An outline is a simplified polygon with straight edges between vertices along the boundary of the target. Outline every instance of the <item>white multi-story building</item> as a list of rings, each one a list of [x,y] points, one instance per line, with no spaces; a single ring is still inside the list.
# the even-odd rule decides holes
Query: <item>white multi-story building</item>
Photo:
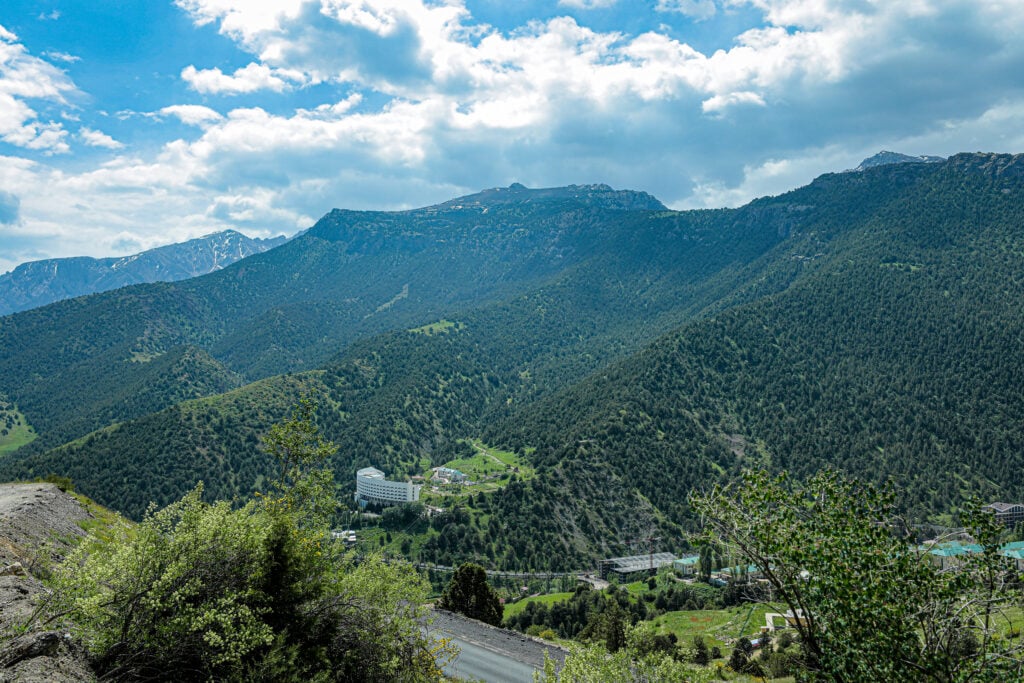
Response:
[[[358,471],[356,475],[356,501],[364,501],[370,503],[389,505],[418,501],[422,486],[408,482],[388,481],[382,471],[372,467],[367,467]]]

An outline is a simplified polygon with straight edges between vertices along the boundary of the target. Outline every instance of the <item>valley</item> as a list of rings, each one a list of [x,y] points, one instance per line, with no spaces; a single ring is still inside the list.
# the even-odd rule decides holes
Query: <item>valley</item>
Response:
[[[151,501],[167,505],[201,479],[212,497],[231,499],[259,490],[271,470],[259,447],[263,432],[304,395],[319,402],[318,423],[341,447],[333,465],[342,490],[357,469],[372,465],[401,480],[443,465],[464,471],[479,484],[428,491],[438,506],[463,509],[451,523],[432,525],[430,534],[391,541],[441,565],[471,559],[502,570],[566,570],[628,552],[624,541],[657,530],[666,551],[685,552],[693,519],[685,500],[691,489],[734,478],[743,467],[786,469],[801,477],[827,466],[901,487],[908,514],[920,522],[945,520],[967,494],[1014,500],[1024,496],[1019,474],[1021,406],[1015,395],[1022,291],[1015,245],[1024,212],[1019,156],[960,155],[942,163],[901,163],[821,177],[806,187],[733,210],[668,212],[649,196],[584,185],[558,190],[498,189],[433,207],[394,214],[333,212],[297,240],[208,276],[172,285],[142,285],[0,319],[2,386],[40,435],[0,461],[7,479],[62,474],[104,503],[138,519]]]
[[[1024,353],[1024,297],[1019,244],[1024,223],[1024,157],[961,154],[945,162],[889,164],[819,178],[806,187],[731,210],[671,212],[648,196],[592,185],[548,190],[498,189],[433,207],[398,213],[331,212],[300,238],[207,276],[172,284],[138,285],[0,318],[4,437],[0,479],[69,479],[83,493],[137,521],[151,508],[174,503],[201,481],[208,499],[241,501],[266,493],[279,472],[263,448],[271,428],[304,399],[314,401],[316,427],[340,447],[330,460],[339,502],[332,524],[359,555],[409,560],[439,593],[461,563],[478,563],[510,606],[506,623],[536,635],[575,640],[601,627],[591,613],[613,602],[657,642],[702,639],[709,658],[724,661],[740,636],[755,636],[764,611],[786,611],[778,602],[753,615],[741,591],[726,556],[713,561],[721,576],[696,585],[663,570],[653,582],[580,592],[610,557],[694,557],[701,545],[694,495],[738,482],[747,471],[787,472],[799,482],[832,470],[899,491],[899,512],[912,524],[949,529],[970,501],[1024,499],[1024,407],[1017,392]],[[412,505],[364,508],[353,499],[355,472],[370,467],[417,490]],[[778,672],[792,668],[781,654],[773,659]]]

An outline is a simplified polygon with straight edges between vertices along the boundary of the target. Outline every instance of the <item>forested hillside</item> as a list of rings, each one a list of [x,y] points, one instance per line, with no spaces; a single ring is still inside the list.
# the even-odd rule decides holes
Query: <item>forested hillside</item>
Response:
[[[904,503],[920,517],[956,508],[968,491],[1013,501],[1023,496],[1024,409],[1020,397],[1024,352],[1024,157],[961,155],[879,211],[859,229],[839,236],[807,272],[784,292],[687,325],[609,371],[594,376],[491,427],[486,437],[535,446],[538,467],[563,467],[572,462],[602,463],[630,482],[671,518],[685,521],[687,492],[752,466],[785,469],[803,477],[829,464],[865,479],[896,481]],[[561,484],[570,489],[579,484],[567,479]]]
[[[670,548],[683,545],[678,529],[692,522],[685,500],[690,489],[733,477],[746,464],[809,474],[828,463],[869,479],[895,478],[912,513],[922,518],[953,511],[968,490],[1006,499],[1023,498],[1020,385],[1024,311],[1024,158],[963,154],[943,163],[890,165],[821,177],[809,186],[734,210],[679,212],[616,209],[610,214],[578,200],[553,212],[542,195],[515,202],[516,187],[467,201],[421,210],[415,231],[394,214],[331,213],[310,234],[316,249],[300,249],[300,240],[224,271],[203,306],[224,311],[223,321],[242,320],[246,302],[278,300],[278,307],[230,327],[188,328],[208,350],[189,352],[232,387],[302,354],[319,362],[317,370],[272,376],[230,391],[200,384],[189,402],[146,403],[129,422],[84,400],[100,431],[53,450],[31,445],[2,462],[0,477],[64,473],[99,500],[138,516],[150,500],[169,503],[202,477],[213,497],[241,496],[260,486],[270,472],[257,447],[261,434],[306,392],[318,398],[323,431],[342,446],[333,465],[343,486],[359,466],[374,465],[400,477],[456,457],[463,438],[478,437],[528,456],[537,474],[473,499],[467,516],[452,517],[423,551],[427,559],[476,558],[491,566],[565,567],[625,549],[624,540],[660,527]],[[428,219],[454,212],[518,214],[525,228],[451,228],[465,243],[442,249]],[[330,301],[329,254],[383,292],[408,293],[379,303]],[[399,285],[417,260],[434,281],[430,295]],[[273,282],[291,252],[313,281]],[[46,412],[46,403],[8,389],[13,404],[30,419]],[[72,436],[73,416],[54,415],[50,431]],[[350,331],[338,305],[371,316]],[[77,372],[100,356],[85,348]],[[482,274],[469,266],[475,257],[486,266]],[[513,239],[523,250],[494,246]],[[471,289],[486,274],[488,290]]]
[[[482,424],[581,378],[692,317],[780,290],[807,265],[792,251],[815,253],[848,219],[862,217],[917,175],[879,170],[869,176],[842,176],[860,191],[836,193],[827,178],[781,197],[759,200],[739,210],[651,213],[654,199],[604,188],[570,188],[566,191],[495,190],[416,212],[391,214],[332,212],[304,237],[211,277],[178,284],[169,292],[148,288],[127,289],[117,299],[82,300],[76,317],[55,316],[49,327],[62,323],[111,346],[78,346],[81,362],[61,368],[66,346],[50,345],[55,354],[43,359],[43,342],[9,355],[23,372],[42,366],[44,379],[25,383],[18,405],[43,436],[15,457],[25,457],[86,433],[85,420],[98,427],[163,408],[153,400],[141,409],[119,390],[147,378],[148,395],[174,405],[178,384],[149,381],[146,371],[162,362],[161,337],[172,330],[207,337],[221,375],[228,372],[223,366],[263,345],[277,358],[299,344],[342,347],[356,332],[340,325],[352,321],[324,299],[341,284],[380,280],[368,268],[403,269],[395,263],[418,255],[419,279],[463,297],[482,297],[474,283],[510,290],[535,282],[520,273],[492,283],[473,264],[549,274],[548,282],[502,302],[458,313],[456,331],[443,335],[388,333],[355,346],[327,368],[328,385],[350,397],[345,419],[325,426],[352,460],[339,464],[347,473],[368,462],[401,472],[450,441],[478,432]],[[6,465],[11,473],[61,468],[72,471],[82,487],[137,516],[151,500],[168,503],[189,486],[188,470],[176,465],[182,481],[175,485],[129,479],[132,485],[111,486],[111,480],[160,453],[180,464],[194,460],[195,443],[224,455],[203,460],[215,468],[251,459],[255,433],[285,412],[295,396],[287,390],[263,422],[249,419],[250,428],[228,427],[236,408],[224,408],[225,417],[193,420],[191,408],[174,408],[76,443],[58,454]],[[280,302],[275,321],[241,321],[236,332],[213,339],[213,310],[227,323],[265,300]],[[404,306],[428,316],[441,307],[428,297],[412,307],[412,294],[373,314],[392,321],[432,322],[400,311]],[[203,466],[195,466],[218,496],[245,494],[256,479],[233,473],[214,479]],[[60,309],[50,307],[10,318],[12,325],[38,323],[41,313]],[[431,256],[423,247],[443,232],[453,244]],[[199,412],[220,410],[220,401],[199,403]],[[179,382],[204,377],[203,372],[177,373]],[[190,310],[191,291],[203,292],[204,299]],[[595,214],[595,198],[616,207]],[[266,293],[240,287],[242,282],[261,283]],[[158,334],[142,328],[160,315]],[[146,340],[145,350],[130,347],[137,334]],[[644,210],[628,212],[618,209],[627,202]],[[190,397],[213,394],[199,385]],[[130,317],[132,306],[153,314]],[[280,277],[290,267],[303,277]],[[89,319],[97,305],[105,318]],[[118,324],[120,335],[103,335]],[[353,299],[342,306],[366,307]],[[90,454],[104,443],[103,456]],[[74,400],[57,402],[73,391]]]
[[[642,193],[617,192],[600,185],[541,191],[522,189],[495,191],[465,198],[466,202],[399,213],[332,211],[305,234],[277,249],[251,257],[210,275],[172,284],[142,285],[67,301],[0,319],[0,388],[36,428],[41,438],[28,448],[42,451],[118,420],[130,419],[173,404],[199,384],[213,385],[190,372],[181,386],[166,385],[164,393],[154,394],[157,404],[117,400],[118,387],[150,382],[147,364],[182,345],[199,347],[216,360],[215,374],[232,373],[250,381],[281,372],[315,368],[356,340],[376,333],[427,323],[436,315],[529,291],[602,252],[608,240],[621,243],[633,225],[662,204]],[[110,402],[110,411],[97,418],[95,405]]]

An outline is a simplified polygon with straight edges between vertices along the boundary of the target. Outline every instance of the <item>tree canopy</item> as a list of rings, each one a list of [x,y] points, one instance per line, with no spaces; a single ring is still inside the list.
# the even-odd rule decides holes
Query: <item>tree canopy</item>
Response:
[[[460,613],[471,618],[496,626],[501,625],[503,612],[500,599],[488,583],[486,573],[483,567],[472,563],[467,563],[459,566],[437,604],[440,608]]]
[[[981,548],[950,567],[936,567],[929,554],[918,550],[897,512],[895,492],[824,471],[802,483],[792,481],[784,474],[774,477],[762,472],[746,472],[739,482],[691,495],[690,503],[703,520],[705,540],[724,543],[731,552],[757,566],[771,586],[774,599],[788,605],[803,643],[805,677],[839,683],[875,680],[916,682],[991,681],[1019,680],[1024,673],[1020,635],[1007,632],[1006,610],[1020,604],[1019,576],[1012,563],[998,553],[1000,527],[990,515],[979,512],[977,506],[964,512],[964,524]]]

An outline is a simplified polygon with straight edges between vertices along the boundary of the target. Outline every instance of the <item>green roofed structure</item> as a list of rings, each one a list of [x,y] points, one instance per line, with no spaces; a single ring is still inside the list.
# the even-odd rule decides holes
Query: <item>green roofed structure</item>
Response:
[[[693,555],[680,558],[673,561],[672,565],[674,569],[684,576],[693,576],[697,574],[699,569],[699,555]]]

